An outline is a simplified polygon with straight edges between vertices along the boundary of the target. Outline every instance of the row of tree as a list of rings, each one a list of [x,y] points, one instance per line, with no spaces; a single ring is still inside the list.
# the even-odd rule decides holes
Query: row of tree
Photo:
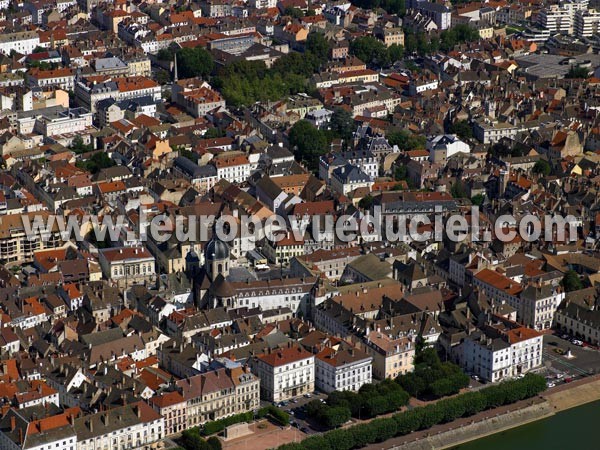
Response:
[[[366,384],[361,387],[358,392],[346,391],[334,391],[328,397],[325,404],[317,400],[310,402],[307,406],[307,414],[320,424],[328,428],[335,428],[345,423],[352,417],[361,419],[372,418],[384,414],[397,411],[402,407],[408,404],[409,396],[399,385],[392,380],[385,380],[377,384]]]
[[[277,450],[348,450],[362,447],[371,444],[385,441],[396,436],[402,436],[418,430],[428,429],[437,424],[450,422],[462,417],[468,417],[483,411],[536,396],[546,389],[546,382],[543,377],[533,374],[527,374],[524,378],[508,381],[474,392],[470,392],[436,402],[424,407],[419,407],[396,414],[389,418],[376,419],[366,423],[343,429],[336,429],[321,435],[314,435],[300,442],[280,446]]]

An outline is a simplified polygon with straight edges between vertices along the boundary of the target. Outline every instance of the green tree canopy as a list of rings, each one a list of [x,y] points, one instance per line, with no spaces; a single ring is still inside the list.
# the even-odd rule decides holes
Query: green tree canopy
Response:
[[[336,108],[333,113],[331,118],[330,125],[331,130],[336,136],[345,140],[351,139],[355,128],[354,125],[354,120],[350,112],[342,108]]]
[[[331,49],[331,44],[325,37],[324,33],[318,32],[313,32],[308,35],[306,43],[306,50],[314,55],[322,62],[326,62],[328,59],[329,53]]]
[[[565,76],[565,78],[572,79],[587,79],[589,76],[589,69],[585,68],[586,67],[577,66],[577,67],[572,65],[569,70]]]
[[[361,208],[366,210],[371,208],[372,205],[374,200],[372,196],[368,194],[359,201],[358,206]]]
[[[396,44],[392,44],[387,50],[390,63],[395,63],[395,62],[403,59],[404,55],[404,47],[400,45]]]
[[[178,76],[182,78],[187,78],[200,76],[205,77],[211,73],[214,68],[214,61],[212,55],[205,49],[201,47],[187,48],[187,47],[180,50],[177,54],[177,60]]]
[[[116,165],[115,161],[113,160],[104,152],[99,151],[95,153],[88,159],[84,161],[77,161],[76,166],[89,172],[93,174],[98,173],[101,169],[110,167]]]
[[[328,144],[326,135],[309,122],[305,120],[300,120],[293,125],[289,133],[289,138],[290,144],[294,149],[294,153],[297,159],[305,162],[308,167],[312,170],[317,170],[319,157],[327,152],[327,146]]]
[[[532,169],[532,173],[540,174],[544,176],[548,176],[551,172],[551,167],[547,160],[541,159],[537,161]]]
[[[301,9],[290,6],[289,6],[285,8],[284,13],[285,16],[289,16],[293,18],[300,18],[304,17],[304,13]]]
[[[381,41],[371,36],[364,36],[350,42],[350,52],[357,57],[369,65],[377,67],[386,67],[390,65],[390,60],[387,48]]]
[[[562,281],[562,285],[566,292],[569,292],[579,290],[583,288],[583,285],[580,279],[578,273],[573,270],[568,270],[563,277]]]
[[[451,133],[456,134],[459,138],[464,140],[467,139],[471,139],[473,136],[472,128],[467,120],[462,120],[451,124],[450,129]]]
[[[425,136],[415,135],[405,130],[401,130],[388,133],[387,138],[390,145],[397,145],[400,150],[404,151],[425,148],[426,142]]]

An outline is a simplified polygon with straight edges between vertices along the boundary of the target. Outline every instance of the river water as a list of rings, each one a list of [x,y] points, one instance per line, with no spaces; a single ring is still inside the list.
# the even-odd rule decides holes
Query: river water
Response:
[[[452,450],[519,450],[523,449],[530,450],[600,450],[600,401],[598,401],[558,413],[554,416],[461,445],[452,448]]]

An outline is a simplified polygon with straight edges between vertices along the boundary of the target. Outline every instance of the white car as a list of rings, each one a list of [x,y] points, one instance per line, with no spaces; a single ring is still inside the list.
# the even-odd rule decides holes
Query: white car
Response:
[[[556,386],[554,382],[549,382],[548,384],[547,382],[547,387],[550,388],[554,388]]]

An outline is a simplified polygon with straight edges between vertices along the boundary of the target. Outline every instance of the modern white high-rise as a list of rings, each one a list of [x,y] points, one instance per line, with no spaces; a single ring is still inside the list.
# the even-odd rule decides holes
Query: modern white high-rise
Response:
[[[574,18],[574,32],[577,37],[591,37],[595,34],[599,33],[600,29],[600,11],[590,9],[588,10],[582,10],[576,11]]]
[[[551,5],[541,11],[538,17],[538,22],[540,26],[552,32],[555,32],[563,34],[573,34],[575,18],[575,13],[580,10],[587,11],[589,0],[573,0],[562,3],[561,5]]]

